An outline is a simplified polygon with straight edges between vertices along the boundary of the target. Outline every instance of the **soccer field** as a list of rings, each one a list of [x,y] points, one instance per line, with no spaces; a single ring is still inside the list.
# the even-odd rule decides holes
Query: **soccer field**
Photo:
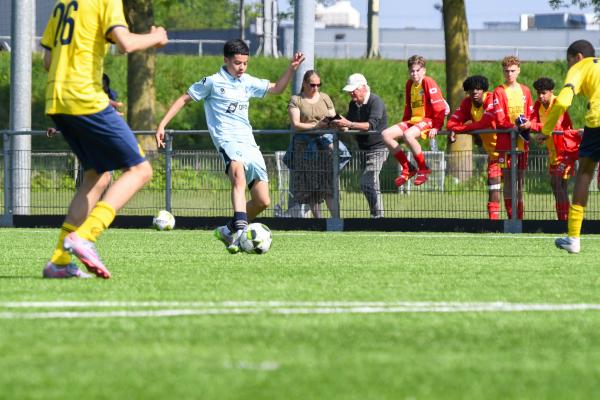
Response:
[[[47,229],[0,229],[0,398],[13,399],[383,399],[593,399],[600,394],[600,236],[584,236],[580,255],[569,255],[554,248],[552,235],[274,232],[273,248],[266,255],[228,254],[210,231],[109,230],[97,245],[114,278],[107,280],[43,280],[40,275],[59,231]]]

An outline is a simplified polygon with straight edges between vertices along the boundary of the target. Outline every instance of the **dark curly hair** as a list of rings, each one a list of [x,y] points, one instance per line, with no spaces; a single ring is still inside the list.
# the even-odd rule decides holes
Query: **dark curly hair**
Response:
[[[473,75],[464,80],[463,84],[463,88],[465,92],[479,89],[485,91],[487,91],[489,87],[488,79],[484,76],[478,75]]]

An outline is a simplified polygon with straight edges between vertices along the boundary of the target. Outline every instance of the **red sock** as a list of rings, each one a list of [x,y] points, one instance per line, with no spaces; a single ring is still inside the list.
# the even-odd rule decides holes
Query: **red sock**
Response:
[[[518,218],[519,220],[523,220],[524,210],[524,205],[522,201],[518,201],[517,210]]]
[[[423,170],[428,168],[427,165],[425,161],[424,155],[422,152],[416,155],[415,154],[415,159],[420,170]]]
[[[509,199],[505,198],[504,200],[505,208],[507,213],[508,219],[511,219],[512,217],[512,199],[508,198]]]
[[[570,206],[569,202],[565,202],[567,203],[556,203],[556,208],[557,216],[558,220],[565,221],[569,220],[568,219],[568,211]]]
[[[408,160],[406,156],[402,150],[400,148],[394,155],[394,156],[398,162],[402,165],[408,164]]]
[[[488,202],[487,205],[488,213],[490,221],[491,220],[499,220],[500,218],[500,203],[498,202]]]
[[[400,148],[399,151],[394,154],[394,156],[398,162],[399,162],[402,167],[403,172],[408,171],[409,167],[409,162],[406,156],[403,151]]]

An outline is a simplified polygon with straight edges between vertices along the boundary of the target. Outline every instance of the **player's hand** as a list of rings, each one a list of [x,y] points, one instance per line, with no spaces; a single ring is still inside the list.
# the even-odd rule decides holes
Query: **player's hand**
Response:
[[[305,59],[305,55],[301,52],[296,52],[298,53],[295,53],[290,64],[290,66],[294,71],[297,70],[300,65]]]
[[[535,133],[535,139],[538,144],[542,144],[547,139],[546,135],[545,135],[541,133],[537,133],[536,135]]]
[[[123,104],[124,103],[113,100],[111,100],[109,98],[109,104],[117,111],[118,115],[122,116],[125,114],[119,110],[123,105]]]
[[[438,129],[434,128],[431,128],[428,134],[429,139],[431,139],[435,138],[438,132]]]
[[[58,133],[57,129],[50,127],[52,128],[47,128],[46,135],[48,138],[52,138],[56,136]]]
[[[168,38],[166,30],[162,27],[151,26],[150,33],[156,36],[158,40],[158,42],[155,46],[156,48],[160,48],[165,46],[168,42]]]
[[[457,139],[456,137],[456,133],[453,131],[451,131],[448,136],[448,142],[451,143],[455,143]]]
[[[528,130],[531,128],[531,122],[528,120],[522,124],[518,126],[519,130],[523,131]]]
[[[584,132],[584,129],[582,128],[578,130],[578,133],[580,137],[582,137]],[[600,174],[598,174],[599,178],[598,179],[600,183]]]
[[[165,140],[164,142],[165,135],[164,128],[160,127],[158,127],[155,134],[155,137],[158,149],[159,148],[165,148]]]

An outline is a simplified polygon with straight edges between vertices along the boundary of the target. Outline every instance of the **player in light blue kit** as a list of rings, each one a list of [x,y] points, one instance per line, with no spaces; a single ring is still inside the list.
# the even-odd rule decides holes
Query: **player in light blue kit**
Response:
[[[267,93],[278,94],[282,93],[300,64],[305,60],[302,53],[295,54],[289,66],[275,84],[268,80],[255,78],[245,73],[248,67],[249,49],[245,42],[239,39],[227,41],[224,47],[224,64],[218,72],[191,85],[186,92],[173,103],[159,124],[156,133],[157,147],[164,147],[165,128],[174,116],[189,102],[204,100],[204,106],[208,127],[213,143],[224,160],[226,172],[232,185],[232,193],[231,197],[234,214],[230,224],[215,229],[215,236],[226,244],[229,253],[239,253],[239,239],[250,221],[269,206],[270,202],[268,187],[268,178],[264,159],[254,138],[248,116],[249,99],[253,97],[263,98]],[[250,190],[251,199],[246,203],[245,189],[247,185]]]

